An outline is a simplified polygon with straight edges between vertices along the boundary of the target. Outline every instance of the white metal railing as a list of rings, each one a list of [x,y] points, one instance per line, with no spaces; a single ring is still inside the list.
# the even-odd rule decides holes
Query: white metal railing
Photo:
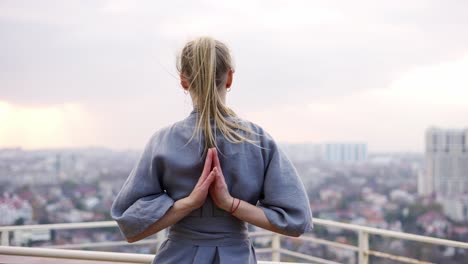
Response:
[[[399,239],[466,249],[468,249],[468,243],[424,236],[357,225],[315,218],[313,220],[314,225],[341,229],[356,232],[358,236],[358,241],[357,245],[351,245],[304,235],[295,239],[352,251],[358,253],[358,264],[365,264],[369,263],[369,256],[384,258],[406,263],[429,263],[423,261],[402,256],[395,255],[370,249],[369,244],[369,235],[375,235]],[[37,248],[33,249],[29,248],[13,247],[9,246],[9,236],[10,232],[18,230],[48,230],[71,229],[83,229],[109,227],[115,227],[118,225],[113,221],[103,221],[99,222],[70,223],[58,224],[36,225],[10,226],[0,226],[1,239],[0,254],[14,254],[38,256],[37,254],[49,255],[52,256],[59,249],[45,248]],[[125,241],[115,241],[99,242],[80,244],[51,246],[57,248],[68,248],[57,256],[69,256],[68,258],[84,259],[89,257],[94,260],[105,260],[113,261],[113,259],[107,259],[105,252],[70,250],[72,248],[95,247],[106,246],[125,245],[148,244],[161,243],[165,237],[163,232],[157,233],[157,239],[146,239],[130,244]],[[255,250],[259,253],[266,253],[271,252],[272,256],[272,261],[279,262],[281,254],[293,256],[317,263],[332,264],[336,264],[337,262],[304,254],[281,248],[281,241],[282,235],[268,231],[250,232],[250,237],[261,236],[272,236],[272,241],[271,248],[260,248]],[[129,262],[147,263],[143,254],[135,254],[141,256],[144,261],[140,262],[138,258],[133,258],[133,254],[129,254]],[[118,258],[125,259],[126,255]]]
[[[30,257],[53,258],[80,260],[105,261],[132,263],[139,263],[150,264],[153,260],[155,256],[150,254],[140,254],[126,253],[106,252],[92,251],[59,249],[39,248],[18,247],[8,246],[0,246],[0,261],[2,255],[26,256]],[[288,262],[259,261],[258,264],[287,264]],[[297,263],[289,263],[292,264],[299,264]]]
[[[151,263],[155,255],[145,254],[137,254],[123,253],[107,252],[76,250],[57,249],[41,248],[17,247],[0,246],[0,255],[9,255],[22,256],[35,257],[54,258],[58,258],[80,260],[107,261],[117,262],[138,263]]]

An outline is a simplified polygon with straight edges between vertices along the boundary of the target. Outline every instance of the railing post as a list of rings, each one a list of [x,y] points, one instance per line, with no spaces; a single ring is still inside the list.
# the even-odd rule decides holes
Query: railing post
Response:
[[[4,231],[1,232],[1,245],[4,246],[9,246],[9,231],[4,230]]]
[[[272,261],[275,262],[279,262],[280,260],[280,247],[281,249],[280,240],[280,235],[276,233],[273,233],[272,236]]]
[[[359,246],[358,257],[359,259],[358,263],[361,264],[369,264],[368,259],[369,253],[368,255],[369,247],[369,238],[368,233],[362,230],[360,230],[358,234],[358,242]]]

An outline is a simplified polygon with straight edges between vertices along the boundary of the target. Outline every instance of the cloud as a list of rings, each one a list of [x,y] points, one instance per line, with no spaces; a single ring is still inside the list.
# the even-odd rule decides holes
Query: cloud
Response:
[[[371,1],[235,1],[206,1],[193,2],[181,1],[92,1],[88,2],[26,1],[1,1],[0,7],[0,100],[19,107],[37,108],[77,103],[108,125],[105,130],[114,131],[125,122],[144,130],[139,134],[128,133],[111,140],[105,140],[105,144],[119,145],[139,144],[140,140],[121,140],[125,137],[144,137],[156,126],[183,117],[188,107],[179,86],[175,66],[176,55],[188,39],[203,34],[212,35],[224,41],[231,47],[236,65],[234,85],[227,102],[241,113],[265,112],[283,105],[293,105],[299,109],[308,109],[308,104],[325,105],[345,98],[352,100],[358,94],[370,94],[388,89],[407,72],[430,65],[449,63],[462,57],[468,50],[468,18],[464,13],[468,4],[462,1],[446,2],[431,0],[379,2]],[[129,113],[147,113],[154,116],[154,123],[149,124]],[[106,121],[113,113],[120,113],[119,122]],[[412,95],[421,93],[413,87],[404,88]],[[394,105],[402,98],[384,97]],[[446,98],[456,100],[451,93],[445,93]],[[395,109],[395,115],[405,115],[402,111]],[[450,106],[441,106],[441,111],[450,110]],[[122,106],[129,111],[121,114]],[[360,124],[370,129],[370,124]],[[420,78],[414,81],[426,82]]]
[[[359,91],[353,94],[312,103],[305,105],[286,105],[261,111],[248,113],[247,117],[260,123],[275,136],[277,140],[294,142],[355,141],[367,141],[371,151],[423,151],[424,130],[432,125],[450,128],[462,128],[467,127],[468,105],[465,100],[468,96],[468,75],[468,54],[460,59],[445,63],[416,67],[398,76],[388,88],[371,90]]]

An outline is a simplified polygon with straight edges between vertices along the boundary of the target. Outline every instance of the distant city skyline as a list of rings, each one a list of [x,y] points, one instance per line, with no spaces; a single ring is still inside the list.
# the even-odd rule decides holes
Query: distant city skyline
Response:
[[[226,102],[242,117],[261,125],[280,143],[366,142],[370,152],[424,151],[424,132],[429,127],[462,129],[468,127],[468,20],[468,2],[413,1],[409,2],[341,1],[293,1],[244,1],[226,2],[205,0],[194,2],[164,2],[146,1],[36,2],[0,1],[0,148],[17,146],[27,149],[99,146],[115,149],[141,149],[155,130],[186,117],[192,109],[190,96],[184,94],[179,84],[175,67],[176,56],[187,40],[200,35],[210,35],[225,42],[231,48],[236,67],[233,86]]]

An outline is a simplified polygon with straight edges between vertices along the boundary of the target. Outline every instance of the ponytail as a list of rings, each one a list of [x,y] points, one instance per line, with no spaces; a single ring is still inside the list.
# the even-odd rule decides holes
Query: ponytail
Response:
[[[228,120],[228,117],[238,118],[236,113],[222,102],[219,96],[218,88],[226,82],[228,72],[233,68],[228,48],[222,43],[209,37],[202,37],[195,40],[188,42],[182,51],[178,66],[179,72],[185,76],[189,83],[189,89],[196,105],[197,115],[196,128],[190,140],[194,137],[197,131],[203,130],[205,141],[203,152],[203,157],[210,147],[217,147],[216,138],[218,128],[229,142],[236,143],[248,142],[253,143],[258,142],[247,137],[238,132],[239,129],[250,134],[258,134],[249,128],[234,121]],[[214,120],[214,134],[212,130],[211,120]]]

